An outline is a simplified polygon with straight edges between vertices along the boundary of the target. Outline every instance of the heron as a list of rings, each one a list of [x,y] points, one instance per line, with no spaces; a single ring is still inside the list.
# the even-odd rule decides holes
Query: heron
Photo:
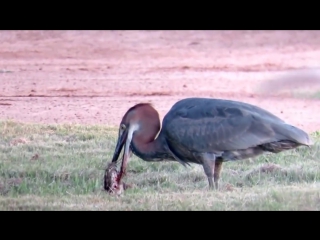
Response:
[[[118,137],[112,161],[117,163],[120,153],[124,149],[118,181],[125,174],[127,165],[132,153],[142,160],[150,162],[175,161],[185,166],[193,164],[201,164],[209,183],[209,189],[218,189],[221,170],[223,162],[240,160],[255,157],[264,153],[277,153],[303,146],[309,146],[313,144],[307,133],[303,130],[289,124],[270,112],[252,104],[232,100],[208,98],[185,98],[175,103],[164,117],[161,126],[159,114],[150,103],[139,103],[128,109],[121,121],[119,128]]]

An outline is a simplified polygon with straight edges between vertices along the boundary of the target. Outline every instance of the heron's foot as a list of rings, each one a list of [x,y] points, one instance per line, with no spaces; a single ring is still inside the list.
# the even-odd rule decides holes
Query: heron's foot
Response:
[[[212,180],[210,182],[210,178],[208,178],[209,184],[209,188],[208,186],[209,191],[219,191],[220,189],[219,190],[219,186],[218,182],[214,182],[214,184]]]
[[[213,183],[212,178],[208,178],[209,186],[209,190],[212,191],[218,191],[219,190],[219,186],[218,182],[214,182]]]
[[[218,191],[220,190],[215,187],[210,187],[209,185],[208,191]]]
[[[219,186],[218,182],[215,182],[215,190],[218,191],[219,191]]]

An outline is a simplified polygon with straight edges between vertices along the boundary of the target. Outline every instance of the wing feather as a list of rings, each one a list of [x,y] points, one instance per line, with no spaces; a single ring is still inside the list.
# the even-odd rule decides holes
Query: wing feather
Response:
[[[237,150],[244,149],[266,143],[279,140],[273,129],[273,125],[285,124],[282,120],[268,112],[265,113],[263,109],[250,105],[242,105],[237,102],[225,102],[217,100],[197,101],[193,99],[188,99],[190,101],[178,102],[167,115],[164,119],[163,124],[163,128],[167,141],[172,145],[178,144],[182,147],[194,152],[215,152],[231,150]]]

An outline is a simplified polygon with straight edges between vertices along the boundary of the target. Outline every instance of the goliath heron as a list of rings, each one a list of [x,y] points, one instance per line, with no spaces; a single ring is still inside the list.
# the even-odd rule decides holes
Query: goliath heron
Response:
[[[210,189],[217,188],[223,161],[234,161],[257,156],[265,152],[277,153],[301,146],[308,146],[312,144],[307,133],[300,129],[290,125],[271,113],[259,107],[246,103],[230,100],[203,98],[186,98],[175,103],[163,119],[162,129],[159,134],[161,126],[158,112],[148,103],[140,103],[130,108],[124,115],[120,124],[118,139],[112,161],[116,163],[124,145],[124,150],[121,168],[118,178],[118,182],[125,172],[128,161],[132,153],[146,161],[161,161],[165,160],[176,161],[185,166],[190,163],[201,164],[208,179]]]

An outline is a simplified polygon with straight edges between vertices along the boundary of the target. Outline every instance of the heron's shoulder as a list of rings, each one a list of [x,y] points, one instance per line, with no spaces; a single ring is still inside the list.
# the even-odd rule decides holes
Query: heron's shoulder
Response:
[[[220,117],[218,118],[238,117],[248,115],[248,111],[244,108],[231,102],[225,101],[218,99],[194,98],[187,98],[189,99],[184,99],[178,102],[172,107],[168,113],[165,118],[167,119],[171,119],[179,117],[193,119],[210,118]]]

